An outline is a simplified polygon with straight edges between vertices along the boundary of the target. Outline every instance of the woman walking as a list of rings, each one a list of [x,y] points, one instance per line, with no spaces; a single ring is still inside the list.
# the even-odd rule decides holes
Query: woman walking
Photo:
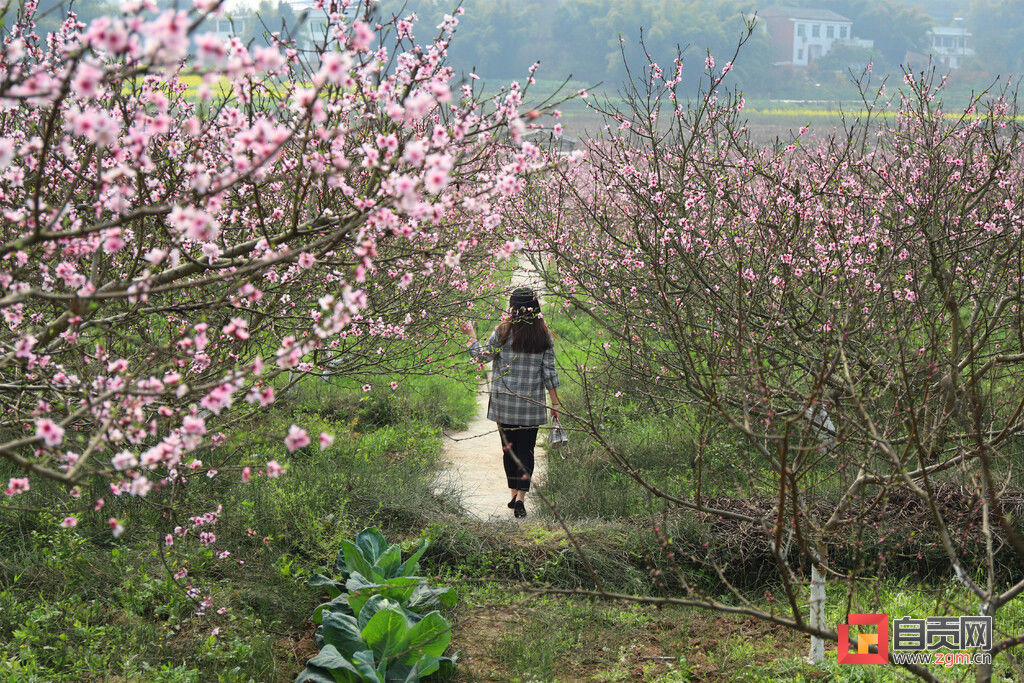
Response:
[[[540,304],[534,291],[526,286],[515,290],[510,297],[508,318],[493,331],[486,343],[482,345],[476,338],[472,323],[466,321],[461,328],[471,337],[470,354],[480,362],[493,360],[489,402],[487,418],[497,423],[503,451],[503,463],[512,498],[508,505],[517,517],[526,517],[524,498],[529,489],[534,468],[534,451],[539,426],[547,423],[544,392],[551,396],[551,417],[557,420],[559,403],[556,389],[559,384],[552,337],[540,314]]]

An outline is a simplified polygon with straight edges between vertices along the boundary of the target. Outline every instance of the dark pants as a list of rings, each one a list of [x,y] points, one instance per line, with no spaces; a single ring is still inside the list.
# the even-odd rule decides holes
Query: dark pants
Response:
[[[503,457],[503,462],[509,488],[515,490],[528,491],[530,487],[530,482],[534,469],[534,452],[538,431],[538,426],[522,426],[499,424],[498,429],[502,441]]]

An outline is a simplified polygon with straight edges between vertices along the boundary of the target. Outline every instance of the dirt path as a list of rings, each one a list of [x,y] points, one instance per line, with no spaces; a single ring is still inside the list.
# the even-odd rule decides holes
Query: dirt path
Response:
[[[486,419],[488,399],[487,383],[482,383],[477,390],[477,412],[465,430],[444,435],[444,465],[440,477],[442,482],[449,482],[461,492],[463,505],[470,516],[483,520],[513,518],[512,511],[506,507],[511,497],[504,474],[500,442],[495,423]],[[528,285],[540,293],[542,289],[539,279],[527,261],[520,259],[518,268],[512,276],[512,288]],[[546,471],[547,460],[545,451],[538,446],[535,451],[534,482],[541,481]],[[529,516],[535,512],[535,502],[527,493],[526,505]],[[490,335],[490,330],[477,330],[483,339]],[[547,430],[542,428],[538,441]]]

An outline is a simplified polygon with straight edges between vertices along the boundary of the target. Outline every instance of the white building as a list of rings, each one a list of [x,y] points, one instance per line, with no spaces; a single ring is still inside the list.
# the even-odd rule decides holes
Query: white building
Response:
[[[760,11],[758,15],[771,40],[774,65],[807,66],[816,59],[827,54],[836,43],[848,43],[870,48],[874,42],[853,39],[853,21],[831,10],[798,7],[774,6]]]
[[[313,50],[315,45],[321,45],[324,41],[328,19],[327,11],[330,5],[330,0],[325,0],[326,9],[317,9],[317,0],[283,0],[282,4],[288,4],[294,12],[298,25],[293,30],[293,36],[296,40],[298,48],[302,50]]]
[[[244,37],[250,25],[255,19],[251,12],[243,11],[228,12],[220,17],[213,15],[208,16],[200,28],[200,33],[208,32],[214,34],[223,41],[227,41],[233,37]]]
[[[975,54],[973,46],[973,35],[966,29],[962,18],[954,18],[952,26],[939,26],[933,27],[928,31],[929,43],[929,52],[935,62],[951,69],[960,68],[965,60]]]

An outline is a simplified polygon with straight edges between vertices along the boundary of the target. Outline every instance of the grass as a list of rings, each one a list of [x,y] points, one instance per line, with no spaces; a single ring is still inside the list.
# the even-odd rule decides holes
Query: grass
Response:
[[[517,605],[481,608],[480,628],[495,630],[492,649],[478,653],[482,662],[468,680],[489,680],[487,671],[507,671],[519,680],[906,680],[904,673],[894,668],[837,666],[832,645],[824,668],[813,668],[803,662],[807,638],[789,633],[767,634],[763,623],[748,625],[731,618],[690,610],[672,611],[679,633],[653,643],[643,634],[609,626],[603,613],[582,613],[580,605],[551,595],[535,609],[536,598],[524,595],[520,600],[531,609],[521,611]],[[619,547],[642,578],[643,594],[684,594],[683,582],[734,605],[735,596],[719,594],[724,587],[712,566],[721,566],[725,577],[759,607],[789,612],[778,580],[773,558],[727,522],[672,514],[663,522],[675,559],[645,530],[661,520],[665,505],[625,475],[598,443],[576,431],[568,444],[549,459],[548,474],[540,489],[574,528],[629,529]],[[839,571],[867,562],[857,573],[874,577],[857,584],[851,597],[844,586],[834,582],[828,588],[827,622],[833,626],[845,622],[846,610],[918,617],[977,613],[976,600],[958,587],[942,549],[900,516],[880,520],[874,533],[849,535],[830,549],[832,566]],[[662,490],[689,498],[694,492],[692,459],[696,450],[696,417],[683,409],[668,413],[659,406],[613,401],[609,396],[595,416],[607,441],[630,460],[631,465]],[[590,379],[602,377],[604,390],[614,390],[615,377],[602,376],[601,334],[586,316],[570,310],[547,316],[557,334],[563,385],[559,392],[566,413],[588,414],[578,366],[587,366]],[[716,427],[704,452],[704,495],[744,498],[755,494],[764,484],[748,464],[757,460],[746,444]],[[1020,606],[1014,606],[997,616],[996,630],[1012,635],[1024,630]],[[593,548],[581,537],[585,553],[602,569],[616,550]],[[816,494],[828,501],[842,482],[816,482]],[[943,680],[953,680],[961,671],[938,666],[932,671]],[[998,581],[1009,586],[1020,574],[1008,564]],[[961,550],[965,566],[980,567],[976,552]],[[701,638],[702,631],[685,632],[688,623],[699,624],[713,637]],[[805,589],[796,596],[802,612],[807,613]],[[1011,675],[1005,662],[997,661],[998,675]],[[956,501],[951,499],[950,523],[956,525]],[[656,579],[640,570],[646,564],[659,573]],[[968,527],[957,528],[956,538],[968,539]],[[578,619],[597,632],[596,636],[577,624]],[[997,559],[997,569],[1005,560],[1012,552]],[[513,619],[502,616],[505,612],[521,616]],[[658,654],[643,649],[655,645]],[[497,570],[499,581],[508,574]]]
[[[153,493],[146,501],[110,499],[103,512],[81,513],[77,528],[59,528],[62,504],[45,509],[61,495],[39,482],[16,502],[27,509],[0,515],[0,681],[129,680],[164,681],[291,681],[314,652],[308,616],[320,598],[304,581],[336,555],[340,540],[371,524],[402,536],[416,536],[434,517],[457,511],[457,501],[433,491],[433,476],[440,451],[440,429],[464,423],[472,411],[472,394],[457,381],[420,377],[404,381],[397,390],[378,388],[368,391],[339,384],[308,382],[255,421],[235,431],[221,447],[200,457],[214,464],[229,454],[257,467],[274,457],[289,469],[278,479],[259,477],[244,485],[236,470],[194,479],[178,494],[188,498],[188,510],[201,511],[223,505],[212,548],[188,547],[182,540],[163,548],[163,534],[181,521],[162,520]],[[313,434],[327,430],[337,438],[324,452],[314,445],[288,455],[279,438],[292,422],[300,423]],[[188,581],[213,603],[197,617],[198,603],[182,589]],[[128,529],[120,539],[113,539],[105,520],[116,515]],[[170,579],[164,562],[174,571],[188,569],[186,580]],[[230,547],[231,556],[219,560],[213,552]]]
[[[834,644],[827,645],[824,665],[817,667],[804,661],[809,644],[807,637],[778,626],[746,616],[710,613],[694,608],[675,606],[655,607],[626,602],[610,602],[511,590],[502,585],[487,584],[464,591],[454,618],[454,641],[461,650],[460,681],[640,681],[663,683],[682,681],[903,681],[911,678],[898,667],[858,667],[837,665]],[[893,615],[930,615],[928,604],[916,589],[894,587],[880,596],[879,610]],[[932,666],[928,669],[942,681],[961,680],[964,667]],[[840,598],[830,592],[828,620],[832,625],[846,621]],[[1004,664],[998,665],[993,680],[1004,680],[1013,674]],[[762,599],[756,605],[767,610],[771,606]]]
[[[407,379],[391,390],[391,377],[375,378],[368,392],[354,382],[306,382],[258,420],[239,429],[204,459],[213,462],[229,453],[256,467],[273,457],[289,468],[287,476],[242,484],[235,470],[191,482],[186,492],[194,509],[223,502],[217,546],[233,548],[226,562],[201,549],[161,548],[162,536],[144,530],[166,528],[158,509],[136,501],[111,500],[103,514],[84,514],[77,529],[59,529],[62,509],[0,515],[0,681],[120,680],[185,681],[290,681],[315,651],[308,615],[324,596],[304,582],[335,557],[340,540],[371,524],[402,541],[428,536],[432,543],[422,559],[423,570],[459,591],[453,647],[462,652],[459,680],[577,680],[666,682],[696,680],[905,680],[903,674],[889,667],[838,667],[831,646],[822,669],[805,664],[806,637],[764,622],[675,606],[653,607],[544,594],[545,587],[593,589],[592,569],[607,590],[640,595],[684,595],[683,582],[732,603],[709,565],[704,543],[714,539],[730,556],[716,558],[740,578],[746,599],[769,611],[784,600],[770,564],[743,544],[721,543],[720,527],[688,517],[668,521],[669,547],[651,529],[662,507],[602,457],[601,450],[577,432],[560,457],[551,457],[543,492],[558,505],[583,549],[584,558],[556,521],[539,514],[524,525],[478,522],[459,516],[458,500],[432,491],[442,429],[458,429],[473,414],[472,367],[464,376]],[[687,496],[692,486],[679,464],[691,455],[692,414],[654,414],[645,406],[623,403],[603,416],[613,442],[643,471],[669,490]],[[857,585],[852,602],[857,609],[911,616],[972,613],[972,601],[945,576],[902,576],[894,563],[881,580]],[[586,319],[566,313],[548,316],[557,335],[564,405],[572,412],[583,408],[574,366],[590,362],[603,340]],[[714,482],[723,492],[736,485],[733,463],[745,456],[742,446],[718,434],[708,455]],[[322,451],[314,445],[288,455],[279,437],[291,422],[336,435],[334,446]],[[183,568],[214,604],[197,618],[197,605],[164,570],[165,560],[174,572]],[[828,589],[827,622],[835,626],[845,620],[845,587],[833,582]],[[1014,634],[1024,630],[1024,605],[1001,611],[996,630]],[[49,493],[42,484],[17,502],[41,509]],[[129,527],[124,537],[112,540],[105,518],[115,514]],[[934,669],[945,680],[959,671]]]
[[[696,483],[690,476],[699,450],[697,440],[698,416],[690,410],[667,411],[664,405],[632,402],[614,397],[616,379],[600,373],[605,361],[602,348],[608,336],[585,313],[565,308],[548,316],[547,321],[555,333],[559,370],[562,383],[558,393],[566,415],[594,416],[612,447],[627,458],[634,469],[669,494],[687,497],[694,495]],[[580,430],[568,416],[562,423],[571,430],[570,442],[559,449],[559,457],[549,458],[547,477],[541,489],[561,514],[571,519],[619,519],[643,517],[661,512],[663,505],[622,470],[605,448]],[[705,445],[703,495],[721,495],[749,488],[750,480],[733,464],[752,460],[748,448],[726,429],[715,429]],[[589,367],[586,389],[580,367]],[[596,396],[602,405],[588,405]]]

